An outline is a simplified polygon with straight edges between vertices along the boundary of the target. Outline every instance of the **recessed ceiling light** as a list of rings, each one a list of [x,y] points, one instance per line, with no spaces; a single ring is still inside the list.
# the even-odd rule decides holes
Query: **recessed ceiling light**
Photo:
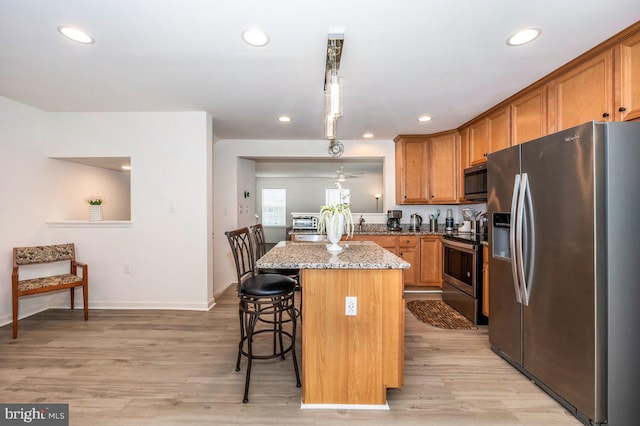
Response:
[[[245,42],[253,46],[260,47],[265,45],[269,43],[269,38],[267,34],[261,30],[256,28],[251,28],[246,30],[242,33],[242,37]]]
[[[131,166],[129,165],[123,165],[122,164],[121,169],[126,170],[131,170]]]
[[[433,118],[433,117],[426,115],[418,117],[417,121],[422,122],[428,122],[432,120]]]
[[[62,25],[57,27],[58,31],[64,36],[74,41],[85,44],[91,44],[95,42],[95,40],[90,34],[83,30],[79,28],[71,26],[66,25]]]
[[[519,46],[530,42],[536,39],[541,33],[541,29],[537,28],[525,28],[515,33],[508,38],[506,42],[508,46]]]
[[[372,138],[374,135],[371,133],[364,133],[362,136],[365,138]]]
[[[278,116],[278,121],[287,123],[292,121],[292,119],[288,116],[280,116],[279,118]]]

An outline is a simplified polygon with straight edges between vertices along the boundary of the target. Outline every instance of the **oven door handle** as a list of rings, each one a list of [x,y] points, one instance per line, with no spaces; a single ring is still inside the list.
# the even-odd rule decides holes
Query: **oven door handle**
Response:
[[[443,239],[443,246],[448,247],[469,253],[473,253],[478,250],[478,245],[476,244],[459,242],[446,239]]]
[[[517,241],[516,232],[518,228],[518,220],[517,213],[519,202],[520,194],[521,174],[516,174],[515,176],[510,215],[511,221],[509,233],[509,246],[511,258],[511,264],[512,276],[516,300],[520,305],[522,302],[521,287],[520,285],[518,269]]]

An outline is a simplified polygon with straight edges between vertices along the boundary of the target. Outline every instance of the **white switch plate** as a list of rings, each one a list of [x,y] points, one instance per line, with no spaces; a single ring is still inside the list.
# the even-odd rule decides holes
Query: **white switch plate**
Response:
[[[349,296],[346,297],[345,306],[345,315],[348,316],[356,316],[357,314],[357,297]]]
[[[131,267],[130,263],[124,263],[124,273],[126,274],[130,274],[131,272]]]

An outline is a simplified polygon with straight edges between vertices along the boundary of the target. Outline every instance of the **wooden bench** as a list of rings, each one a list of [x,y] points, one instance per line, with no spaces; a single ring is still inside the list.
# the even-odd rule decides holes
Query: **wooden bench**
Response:
[[[74,309],[74,291],[76,287],[83,287],[84,319],[88,321],[88,268],[86,264],[75,261],[75,248],[73,243],[55,245],[13,248],[12,297],[13,319],[13,339],[17,339],[19,297],[35,294],[66,289],[70,289],[71,309]],[[19,266],[52,263],[61,261],[69,261],[70,267],[70,273],[22,280],[19,279]],[[82,270],[81,277],[77,274],[79,266]]]

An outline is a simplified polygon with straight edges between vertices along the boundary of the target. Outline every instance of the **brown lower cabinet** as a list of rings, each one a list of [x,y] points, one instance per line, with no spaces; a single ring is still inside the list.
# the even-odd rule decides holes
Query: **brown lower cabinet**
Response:
[[[411,264],[411,268],[403,270],[403,279],[404,285],[418,285],[419,283],[420,259],[418,241],[418,237],[414,236],[398,236],[398,253],[397,255],[407,262]]]
[[[354,241],[372,241],[395,254],[411,264],[411,268],[403,270],[403,279],[404,285],[417,286],[431,286],[442,287],[442,247],[441,236],[435,235],[427,235],[423,236],[413,235],[386,235],[356,234],[350,239]]]
[[[420,236],[420,285],[442,287],[442,237],[436,235]]]

